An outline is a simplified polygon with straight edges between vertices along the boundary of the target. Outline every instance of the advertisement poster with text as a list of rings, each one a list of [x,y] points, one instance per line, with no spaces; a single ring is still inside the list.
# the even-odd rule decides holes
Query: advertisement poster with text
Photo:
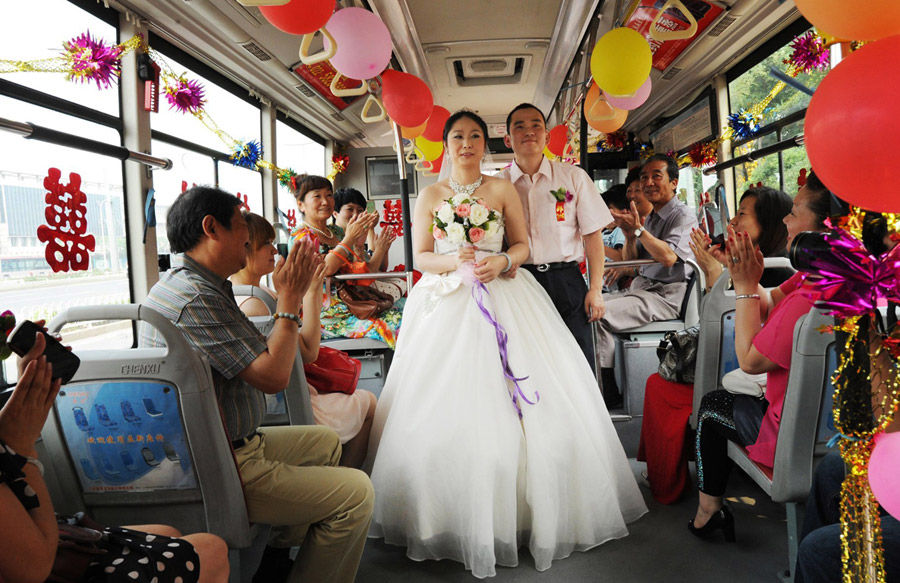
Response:
[[[653,54],[652,67],[663,72],[723,11],[723,7],[701,0],[684,0],[680,3],[688,10],[697,22],[697,31],[691,38],[661,41],[655,39],[650,35],[651,25],[662,31],[670,32],[687,30],[691,25],[680,9],[670,6],[659,19],[655,25],[653,23],[666,3],[666,0],[637,0],[625,22],[625,26],[633,29],[640,33],[648,40]]]

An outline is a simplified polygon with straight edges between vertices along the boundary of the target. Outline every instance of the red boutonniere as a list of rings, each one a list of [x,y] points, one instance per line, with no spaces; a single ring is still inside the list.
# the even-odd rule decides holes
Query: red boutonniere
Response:
[[[550,194],[557,200],[555,209],[557,221],[561,222],[565,221],[565,203],[570,202],[574,197],[568,190],[562,187],[555,190],[551,190]]]

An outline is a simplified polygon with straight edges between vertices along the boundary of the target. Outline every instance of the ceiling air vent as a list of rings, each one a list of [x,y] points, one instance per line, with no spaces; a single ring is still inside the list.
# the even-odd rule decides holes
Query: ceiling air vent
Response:
[[[468,87],[490,85],[517,84],[524,78],[531,61],[531,55],[521,56],[498,56],[468,57],[448,60],[452,79],[459,87]]]
[[[305,97],[311,98],[315,95],[312,89],[311,89],[304,84],[299,84],[294,87]]]
[[[272,57],[261,48],[261,47],[251,40],[247,42],[241,44],[242,49],[243,48],[254,56],[261,61],[266,61],[271,60]]]
[[[730,26],[736,21],[736,17],[726,14],[719,21],[707,34],[710,37],[716,37],[720,35]]]
[[[357,139],[361,140],[365,140],[367,135],[362,132],[357,132],[354,135]]]
[[[673,78],[680,73],[683,69],[676,67],[670,67],[662,77],[661,80],[669,80]]]
[[[331,117],[336,121],[341,122],[346,121],[346,117],[344,116],[339,112],[333,112],[332,114],[331,112]]]

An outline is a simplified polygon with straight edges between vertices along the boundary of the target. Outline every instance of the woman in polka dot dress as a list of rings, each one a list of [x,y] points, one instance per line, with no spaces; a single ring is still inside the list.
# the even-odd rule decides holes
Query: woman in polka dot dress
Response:
[[[50,575],[56,555],[59,536],[57,521],[45,482],[41,462],[36,459],[35,444],[60,387],[59,380],[51,380],[52,367],[43,355],[45,344],[44,336],[38,333],[33,348],[19,362],[18,382],[12,395],[0,411],[0,549],[0,581],[7,583],[43,581]],[[227,545],[216,535],[201,533],[182,537],[176,529],[162,525],[104,528],[105,540],[100,544],[109,551],[99,557],[87,568],[82,582],[224,583],[228,577]]]

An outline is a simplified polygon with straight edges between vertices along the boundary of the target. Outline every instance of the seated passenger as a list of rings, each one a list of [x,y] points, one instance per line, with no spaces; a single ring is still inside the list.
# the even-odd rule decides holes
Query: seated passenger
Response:
[[[352,188],[340,188],[334,194],[334,224],[346,233],[349,222],[358,216],[366,213],[367,201],[359,190]],[[352,250],[362,257],[370,257],[378,243],[373,224],[368,230],[365,239]],[[369,272],[384,272],[388,267],[388,255],[386,251],[380,265],[376,266],[369,263]],[[383,229],[380,236],[386,239],[388,249],[396,238],[392,229]],[[377,213],[375,213],[376,221],[377,225]]]
[[[320,253],[325,254],[326,276],[330,276],[340,271],[360,273],[370,272],[378,272],[394,239],[392,230],[385,228],[375,240],[371,257],[365,253],[364,244],[368,233],[379,222],[377,213],[360,213],[348,219],[344,226],[328,224],[335,212],[335,200],[330,181],[326,178],[314,175],[303,175],[295,179],[293,193],[297,201],[298,207],[303,216],[303,221],[294,234],[295,241],[310,237],[318,241]]]
[[[394,237],[391,229],[385,229],[376,237],[374,250],[370,258],[364,253],[365,236],[379,220],[376,213],[362,213],[348,219],[345,230],[336,225],[329,225],[328,220],[333,216],[335,203],[330,182],[324,176],[304,175],[295,178],[291,187],[304,220],[293,234],[295,242],[307,239],[315,241],[326,266],[325,275],[330,276],[339,273],[365,273],[378,272]],[[406,279],[400,277],[387,280],[356,280],[354,284],[361,284],[375,289],[386,304],[393,300],[394,307],[380,311],[374,316],[360,314],[361,310],[354,311],[339,291],[343,283],[332,287],[331,303],[322,314],[323,337],[369,338],[382,341],[393,349],[402,314],[402,297],[406,291]]]
[[[693,404],[692,385],[671,383],[654,374],[648,381],[646,387],[638,459],[647,462],[647,476],[654,499],[668,505],[678,500],[691,484],[688,476],[686,431]],[[781,191],[766,187],[750,188],[741,198],[738,211],[729,224],[735,233],[749,235],[750,241],[766,257],[784,255],[788,234],[783,218],[791,211],[791,198]],[[723,248],[710,245],[710,238],[698,228],[691,233],[691,248],[706,276],[707,290],[720,277],[725,256]],[[789,276],[790,269],[785,268],[772,275],[767,269],[762,282],[764,288],[782,284]]]
[[[0,412],[0,556],[0,580],[9,583],[42,582],[50,576],[56,556],[59,535],[55,513],[43,476],[43,467],[37,459],[35,445],[60,387],[59,379],[51,380],[52,366],[43,355],[46,340],[42,334],[37,334],[32,349],[18,362],[19,380],[11,396]],[[229,568],[226,543],[217,536],[204,533],[183,536],[175,529],[161,524],[102,528],[107,537],[98,544],[108,552],[94,556],[84,572],[83,581],[119,583],[123,582],[202,583],[224,582],[228,580]]]
[[[619,261],[622,257],[622,248],[624,247],[625,239],[621,229],[613,221],[603,229],[603,238],[605,255],[608,261]],[[608,208],[614,210],[622,212],[628,209],[628,202],[626,196],[626,186],[617,184],[608,189],[602,196]]]
[[[285,550],[271,554],[286,556],[290,547],[301,546],[288,580],[353,582],[360,559],[373,507],[373,491],[368,477],[360,470],[338,467],[342,447],[335,430],[320,426],[259,427],[265,411],[265,395],[280,392],[287,386],[298,347],[298,332],[300,304],[321,259],[310,244],[295,244],[287,258],[274,267],[273,282],[279,293],[273,330],[267,340],[237,307],[228,278],[245,266],[249,240],[246,221],[240,211],[241,199],[216,188],[194,187],[179,196],[167,213],[167,236],[174,252],[173,265],[153,287],[142,304],[161,313],[178,328],[193,347],[208,358],[224,423],[244,486],[245,498],[250,521],[274,525],[270,546]],[[156,330],[144,324],[141,328],[141,345],[160,346],[165,342]]]
[[[309,384],[310,398],[316,423],[330,427],[338,433],[343,447],[341,465],[360,468],[366,455],[370,430],[377,400],[373,393],[360,389],[349,395],[341,392],[319,393],[313,384]],[[276,250],[274,246],[275,230],[265,218],[250,212],[245,217],[248,226],[250,243],[245,267],[231,277],[233,283],[258,286],[276,298],[275,292],[260,284],[261,279],[274,270]],[[324,273],[324,265],[320,265],[304,296],[302,310],[302,321],[299,337],[300,352],[305,364],[314,362],[318,356],[321,336],[320,319]],[[269,310],[261,299],[251,297],[242,300],[239,305],[242,311],[249,316],[269,315]]]
[[[730,226],[726,251],[736,296],[735,325],[735,350],[741,370],[751,374],[767,372],[767,387],[764,400],[745,395],[735,395],[725,390],[712,391],[703,398],[698,415],[696,450],[699,503],[695,516],[688,524],[690,532],[704,538],[718,530],[723,530],[727,540],[734,541],[734,520],[729,508],[723,505],[723,498],[732,463],[727,454],[727,442],[731,440],[746,447],[750,458],[761,465],[772,467],[779,424],[789,373],[794,328],[797,320],[809,311],[819,294],[799,272],[770,293],[773,309],[769,312],[769,296],[759,284],[763,269],[763,255],[753,245],[747,233],[736,234]],[[801,231],[825,231],[824,221],[829,215],[832,195],[811,172],[806,184],[798,190],[790,214],[784,218],[788,233],[788,244]]]
[[[628,212],[612,212],[617,224],[625,234],[626,240],[622,259],[652,259],[659,263],[642,267],[626,292],[621,294],[609,294],[605,297],[606,311],[598,326],[596,347],[604,394],[610,406],[619,399],[613,371],[615,348],[614,332],[640,326],[653,321],[674,319],[678,317],[690,273],[683,260],[690,257],[689,238],[691,229],[697,225],[697,219],[692,210],[675,196],[678,182],[678,166],[672,158],[664,155],[653,155],[641,167],[641,185],[644,195],[654,208],[642,226],[639,212],[633,202]]]
[[[626,189],[626,205],[622,210],[629,211],[632,201],[637,209],[642,227],[653,208],[653,206],[644,195],[641,186],[640,176],[641,166],[636,166],[628,171],[624,184]],[[604,271],[604,279],[605,287],[612,291],[618,290],[627,291],[639,270],[632,268],[615,268],[607,266]]]

